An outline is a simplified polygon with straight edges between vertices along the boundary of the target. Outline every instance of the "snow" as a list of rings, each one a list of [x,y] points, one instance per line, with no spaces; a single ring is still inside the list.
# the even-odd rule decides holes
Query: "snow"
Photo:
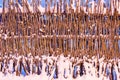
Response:
[[[0,13],[4,12],[3,11],[3,8],[0,8]],[[8,8],[5,8],[5,13],[9,12],[8,11]]]
[[[9,74],[5,76],[1,73],[0,74],[0,80],[52,80],[51,77],[45,76],[44,74],[40,75],[36,75],[34,74],[23,77],[24,76],[17,76]],[[102,75],[100,78],[95,77],[97,76],[92,76],[89,74],[85,75],[81,77],[77,77],[76,79],[74,79],[71,77],[70,76],[66,79],[62,78],[64,77],[56,79],[54,80],[102,80],[103,79]],[[104,80],[108,80],[105,76],[104,79]]]
[[[39,6],[38,7],[38,8],[41,13],[45,13],[45,7],[44,9],[41,5]]]
[[[0,8],[0,13],[2,13],[2,8]]]
[[[95,67],[93,65],[95,61],[95,65],[97,62],[97,57],[95,56],[92,57],[92,59],[88,59],[85,55],[83,58],[84,59],[81,59],[77,57],[76,60],[78,61],[75,65],[82,61],[84,62],[85,70],[86,70],[86,74],[82,75],[84,76],[77,75],[79,76],[75,79],[72,78],[73,68],[71,62],[72,60],[73,62],[74,56],[73,58],[65,57],[62,55],[61,54],[58,60],[57,58],[59,57],[51,56],[51,57],[43,55],[42,58],[44,58],[44,60],[42,60],[43,65],[42,72],[40,75],[38,75],[34,73],[33,74],[31,73],[28,75],[24,77],[25,76],[19,75],[21,76],[16,76],[16,75],[14,72],[13,74],[7,73],[7,75],[4,75],[1,71],[0,74],[0,80],[54,80],[52,79],[54,74],[55,68],[53,69],[51,73],[52,73],[51,76],[47,76],[45,70],[46,63],[43,61],[47,59],[48,63],[50,62],[51,64],[53,63],[52,59],[53,59],[57,60],[58,70],[59,70],[58,79],[53,79],[56,80],[104,80],[102,79],[107,80],[109,80],[109,78],[108,78],[104,75],[104,71],[102,74],[102,67],[104,67],[104,70],[106,66],[110,69],[110,67],[113,65],[110,63],[107,64],[107,66],[105,61],[104,63],[104,57],[105,59],[104,55],[102,58],[98,59],[98,60],[100,64],[100,69],[99,71],[100,77],[97,77],[97,73],[96,64]],[[118,68],[115,61],[113,60],[110,61],[114,61],[115,67],[114,65],[115,69],[115,70],[117,74],[117,78],[119,79],[120,74],[117,69],[118,69]],[[11,58],[9,62],[10,63],[9,70],[13,70],[12,69],[13,60]],[[22,56],[18,57],[17,67],[20,64],[18,63],[20,58],[23,57],[23,61],[23,63],[25,59],[26,59],[28,58],[24,58],[24,56]],[[66,70],[66,74],[64,75],[68,78],[66,79],[63,77],[64,69]],[[71,73],[69,73],[69,66],[71,70]],[[39,56],[34,57],[37,59],[39,59]],[[33,65],[33,60],[31,60],[31,62]],[[32,55],[30,59],[33,59]],[[30,64],[30,66],[32,70],[32,65],[31,66]],[[120,62],[117,64],[120,65]],[[3,61],[6,62],[6,60]],[[119,59],[118,60],[119,62]],[[87,60],[89,61],[86,61]]]

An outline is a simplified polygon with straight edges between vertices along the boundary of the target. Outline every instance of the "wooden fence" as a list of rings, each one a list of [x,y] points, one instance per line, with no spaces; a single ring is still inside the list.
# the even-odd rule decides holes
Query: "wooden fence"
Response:
[[[13,52],[13,53],[17,52],[21,54],[31,53],[34,55],[38,55],[52,53],[57,54],[64,53],[65,55],[69,54],[76,55],[84,55],[82,54],[93,55],[98,54],[103,55],[103,54],[108,56],[115,57],[119,57],[120,55],[120,16],[115,7],[114,14],[109,13],[109,9],[106,13],[107,14],[95,13],[86,13],[81,9],[80,8],[80,12],[75,11],[75,13],[72,9],[68,12],[64,11],[65,12],[61,12],[53,13],[49,11],[48,7],[47,6],[48,11],[47,12],[46,10],[44,14],[40,14],[42,13],[38,11],[31,13],[29,9],[25,7],[25,8],[28,11],[24,13],[17,11],[17,12],[13,9],[9,9],[9,10],[6,14],[5,12],[5,8],[3,8],[3,12],[1,13],[0,26],[0,49],[2,53],[8,52]]]

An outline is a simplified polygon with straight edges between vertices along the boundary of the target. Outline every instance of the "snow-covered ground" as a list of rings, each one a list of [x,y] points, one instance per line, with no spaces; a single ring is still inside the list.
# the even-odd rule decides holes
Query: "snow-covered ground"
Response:
[[[4,69],[5,65],[0,73],[0,80],[110,80],[109,77],[110,79],[109,75],[107,78],[106,70],[108,69],[110,73],[109,74],[110,76],[112,70],[111,69],[113,65],[113,68],[114,66],[113,71],[115,71],[115,72],[117,80],[119,80],[120,80],[120,73],[118,69],[120,69],[120,61],[119,59],[115,60],[113,59],[106,61],[104,61],[104,57],[98,59],[96,56],[92,57],[92,59],[88,59],[85,55],[83,58],[77,57],[73,57],[67,56],[69,57],[63,57],[65,56],[61,55],[56,57],[54,56],[42,56],[42,59],[39,60],[42,60],[42,68],[41,73],[42,74],[38,75],[35,73],[31,73],[31,71],[28,75],[24,76],[21,73],[20,76],[16,76],[16,72],[15,72],[11,74],[10,74],[8,70],[11,70],[11,66],[9,65],[13,64],[12,59],[14,58],[10,59],[9,57],[8,66],[10,68],[5,69],[5,72],[7,72],[7,74],[3,73],[5,74],[2,73]],[[54,67],[51,71],[50,69],[50,76],[47,76],[47,72],[45,70],[46,64],[49,63],[49,66]],[[53,63],[55,60],[55,63],[58,67],[58,78],[54,79],[53,76],[55,72],[55,68],[56,69],[54,64]],[[23,55],[22,58],[21,57],[17,57],[17,63],[16,67],[18,67],[19,63],[19,59],[20,59],[24,59],[22,60],[24,67],[26,66],[24,61],[25,59],[27,60],[27,58],[23,58],[25,57]],[[80,76],[80,66],[82,62],[84,66],[84,69],[81,69],[84,71],[85,68],[85,72]],[[77,74],[76,78],[73,78],[74,69],[75,71],[74,67],[77,66],[77,69],[76,69],[78,73]],[[28,58],[29,59],[38,59],[41,57],[37,56],[34,58],[32,56]],[[68,78],[64,78],[64,69],[66,72],[65,77],[66,77]],[[34,61],[29,64],[35,65]],[[6,64],[6,60],[3,60],[4,64]],[[99,65],[99,71],[97,71],[98,67]],[[44,62],[44,60],[47,60],[47,62]],[[99,73],[99,77],[98,77],[97,73]],[[4,59],[5,59],[8,57],[6,56]],[[73,64],[72,62],[74,61],[75,63]],[[112,80],[116,80],[116,79],[114,79]],[[14,57],[15,59],[15,56]],[[32,72],[32,69],[31,70]]]
[[[8,74],[5,76],[4,74],[0,73],[0,80],[110,80],[109,79],[105,77],[104,78],[102,74],[100,78],[99,78],[95,76],[91,76],[90,74],[84,75],[81,77],[79,76],[75,79],[71,77],[73,76],[70,76],[66,79],[64,77],[56,79],[49,79],[49,77],[44,75],[36,75],[36,74],[25,76],[25,77],[21,75],[22,76],[17,76],[13,74]],[[118,80],[119,80],[119,79],[118,78]]]
[[[48,77],[44,75],[34,75],[36,74],[32,75],[26,76],[25,77],[21,76],[16,76],[12,74],[9,74],[5,76],[1,73],[0,74],[0,80],[50,80],[49,77]],[[81,77],[76,77],[78,78],[74,79],[71,77],[70,77],[66,79],[65,78],[51,79],[52,80],[102,80],[102,76],[101,78],[98,78],[94,76],[89,75],[85,75]],[[103,80],[107,80],[109,79],[105,79]]]

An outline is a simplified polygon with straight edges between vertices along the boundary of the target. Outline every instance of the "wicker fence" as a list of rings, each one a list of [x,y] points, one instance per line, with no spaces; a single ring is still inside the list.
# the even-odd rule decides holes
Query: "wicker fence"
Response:
[[[65,54],[69,54],[76,55],[81,54],[79,55],[86,54],[93,55],[97,54],[104,55],[102,54],[108,55],[114,57],[119,56],[120,50],[120,16],[115,8],[114,14],[109,13],[109,9],[105,14],[97,13],[85,13],[80,7],[80,12],[74,11],[70,8],[69,12],[63,11],[65,12],[59,12],[59,8],[56,14],[49,11],[48,7],[47,6],[48,11],[47,12],[46,10],[44,14],[40,14],[42,13],[38,11],[31,13],[29,9],[27,7],[23,7],[28,11],[24,13],[19,12],[19,9],[17,12],[13,9],[9,9],[9,10],[6,14],[5,12],[5,8],[3,8],[3,12],[1,13],[1,17],[0,22],[1,20],[0,29],[0,49],[2,53],[9,52],[13,52],[13,53],[17,52],[21,54],[25,54],[30,52],[34,54],[35,55],[53,53],[54,51],[54,54],[59,54],[63,52]]]

